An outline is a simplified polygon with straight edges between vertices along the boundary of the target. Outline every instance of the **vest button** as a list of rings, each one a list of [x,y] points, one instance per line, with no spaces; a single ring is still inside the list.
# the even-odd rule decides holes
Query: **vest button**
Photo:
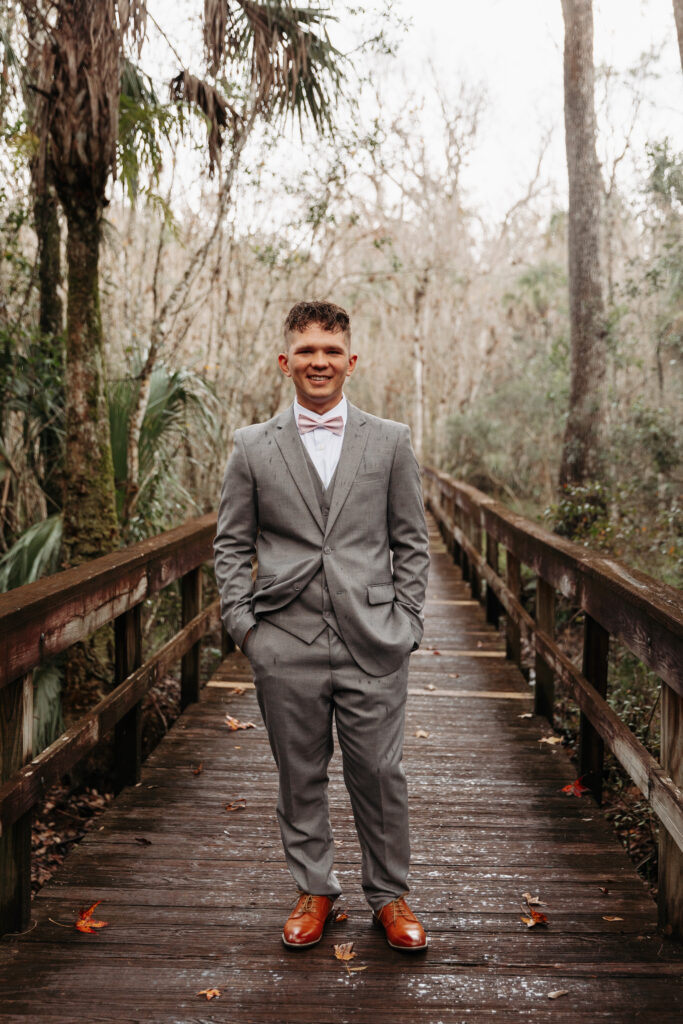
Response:
[[[323,550],[323,553],[328,554],[330,554],[332,550],[329,546],[325,546]]]

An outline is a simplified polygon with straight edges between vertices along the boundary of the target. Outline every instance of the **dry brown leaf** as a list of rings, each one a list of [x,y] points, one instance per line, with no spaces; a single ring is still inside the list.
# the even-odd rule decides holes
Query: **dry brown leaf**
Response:
[[[539,906],[546,905],[541,900],[539,896],[533,896],[528,891],[522,895],[526,902],[530,906]]]
[[[517,717],[521,719],[529,719],[533,718],[533,713],[529,712],[525,713],[523,713],[518,715]]]
[[[418,729],[415,733],[415,738],[429,738],[430,734],[429,732],[423,729]]]
[[[246,805],[246,798],[239,797],[225,805],[225,810],[229,812],[239,811],[245,809]]]
[[[613,922],[624,921],[623,917],[612,915],[603,915],[602,919],[608,922]]]
[[[459,678],[460,673],[449,673],[448,676],[448,678]]]
[[[197,995],[205,995],[207,1000],[220,997],[221,993],[219,989],[215,988],[208,988],[198,992]]]
[[[608,895],[609,893],[609,888],[606,886],[600,886],[599,888],[600,892],[604,895]]]
[[[227,713],[225,721],[231,731],[250,729],[250,728],[256,728],[253,722],[248,722],[244,723],[235,718]]]
[[[441,652],[437,650],[433,650],[432,653],[433,655],[440,656]]]
[[[149,839],[139,836],[134,837],[136,842],[143,846],[149,846],[153,844]]]
[[[555,990],[555,991],[548,993],[548,999],[554,1000],[566,995],[569,994],[569,990]]]
[[[431,683],[428,683],[425,688],[430,691],[434,691],[436,688],[435,684]]]
[[[368,966],[361,966],[349,967],[347,964],[347,970],[350,974],[353,973],[358,973],[366,970]]]
[[[76,929],[84,933],[93,933],[96,929],[100,929],[107,926],[108,922],[96,920],[92,919],[92,914],[101,901],[99,900],[86,909],[81,909],[79,916],[75,922]]]
[[[336,944],[334,946],[334,954],[336,958],[344,962],[346,962],[356,957],[357,953],[353,952],[353,942],[346,942],[348,943]]]
[[[341,911],[335,915],[335,922],[340,922],[348,919],[348,914],[345,912]]]
[[[203,763],[200,763],[197,767],[192,769],[192,771],[194,775],[198,775],[202,773],[203,769]]]
[[[246,692],[246,688],[242,686],[238,686],[231,688],[228,692],[228,696],[238,696],[242,695]]]
[[[544,743],[552,745],[561,744],[563,738],[555,736],[544,736],[539,739],[539,743]]]

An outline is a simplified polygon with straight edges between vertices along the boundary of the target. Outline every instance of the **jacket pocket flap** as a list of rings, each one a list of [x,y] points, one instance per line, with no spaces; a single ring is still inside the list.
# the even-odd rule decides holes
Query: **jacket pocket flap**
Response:
[[[368,585],[368,600],[371,605],[386,603],[391,602],[395,599],[395,591],[393,582]]]

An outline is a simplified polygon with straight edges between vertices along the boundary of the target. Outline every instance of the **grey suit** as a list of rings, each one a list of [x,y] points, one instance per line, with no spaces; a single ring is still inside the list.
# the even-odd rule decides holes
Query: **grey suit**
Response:
[[[325,492],[307,457],[290,408],[269,421],[238,430],[223,482],[214,552],[223,623],[240,645],[249,629],[258,626],[245,645],[254,670],[257,693],[280,776],[278,812],[288,864],[300,889],[334,897],[340,890],[332,870],[333,848],[327,808],[327,764],[332,752],[331,720],[334,712],[363,858],[363,887],[374,910],[405,891],[409,855],[405,780],[401,762],[408,654],[420,643],[429,555],[419,470],[405,425],[373,417],[349,405],[342,450],[334,479]],[[252,582],[252,557],[259,563],[256,579]]]

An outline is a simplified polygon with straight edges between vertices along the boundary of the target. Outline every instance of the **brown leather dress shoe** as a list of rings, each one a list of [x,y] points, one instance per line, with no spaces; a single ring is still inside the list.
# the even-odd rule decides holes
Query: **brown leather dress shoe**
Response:
[[[393,948],[404,951],[422,951],[428,948],[427,937],[419,921],[407,904],[404,897],[399,897],[384,906],[378,914],[373,915],[375,922],[384,929],[388,944]]]
[[[319,942],[322,937],[325,925],[331,914],[333,906],[333,901],[327,897],[302,893],[296,905],[285,923],[282,935],[282,940],[286,946],[296,948],[306,948]]]

